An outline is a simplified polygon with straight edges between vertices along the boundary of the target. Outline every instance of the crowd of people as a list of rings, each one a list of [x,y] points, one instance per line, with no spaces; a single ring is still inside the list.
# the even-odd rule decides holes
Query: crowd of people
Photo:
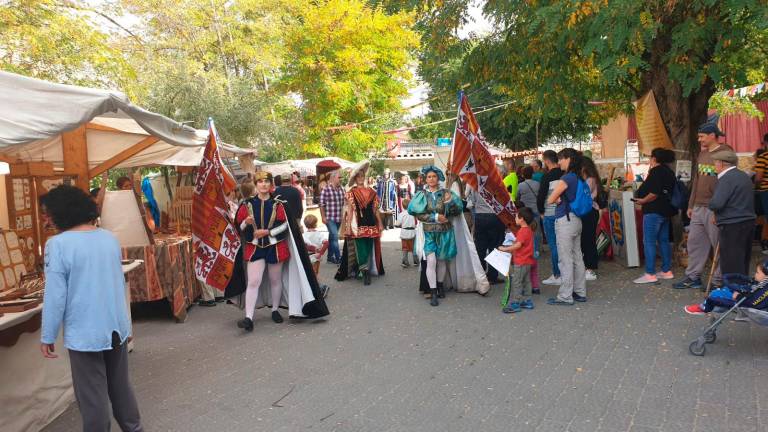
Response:
[[[505,226],[484,198],[457,178],[448,179],[440,168],[430,164],[422,168],[414,183],[406,174],[396,180],[388,170],[379,180],[368,176],[369,162],[361,162],[351,171],[346,188],[341,185],[341,172],[332,172],[319,200],[321,220],[328,233],[318,230],[318,217],[304,213],[304,200],[295,180],[288,184],[266,172],[256,172],[240,184],[240,200],[232,209],[233,220],[243,244],[237,265],[244,275],[242,288],[226,292],[227,298],[237,296],[244,317],[236,325],[247,332],[254,331],[254,313],[258,307],[270,307],[272,321],[282,323],[281,307],[293,318],[318,318],[330,314],[324,300],[329,290],[318,283],[319,263],[327,252],[327,262],[338,266],[336,280],[355,278],[370,286],[373,276],[385,275],[380,239],[384,230],[399,226],[404,269],[414,264],[420,269],[419,290],[436,307],[449,289],[486,295],[490,284],[505,283],[501,312],[516,313],[534,308],[534,296],[540,293],[540,283],[559,286],[557,293],[545,303],[564,306],[587,301],[587,281],[598,279],[597,224],[608,198],[593,160],[571,147],[558,152],[544,151],[543,159],[519,166],[505,160],[502,179],[517,209],[515,226]],[[93,198],[78,188],[64,185],[53,189],[39,200],[44,216],[61,232],[49,240],[45,249],[46,284],[42,324],[41,353],[48,358],[58,357],[54,343],[63,327],[65,347],[69,350],[75,393],[86,430],[108,430],[112,413],[123,430],[142,431],[141,421],[127,372],[127,344],[131,335],[120,262],[121,250],[114,236],[94,225],[98,216],[98,190]],[[671,166],[675,159],[674,152],[659,147],[651,152],[649,172],[636,193],[635,203],[642,209],[645,272],[633,282],[643,284],[673,279],[671,252],[671,219],[679,214],[687,221],[688,264],[682,278],[671,286],[676,289],[701,288],[702,275],[710,254],[714,253],[713,290],[704,301],[684,307],[687,313],[700,315],[719,307],[731,307],[742,297],[751,308],[768,309],[768,259],[757,266],[751,291],[733,290],[721,282],[731,274],[748,275],[757,216],[762,216],[761,245],[768,251],[768,225],[764,216],[768,211],[768,134],[757,157],[754,178],[738,168],[738,158],[731,147],[718,141],[723,134],[714,123],[700,126],[698,136],[701,148],[687,197]],[[504,275],[484,260],[494,250],[511,254],[509,271]],[[546,242],[551,254],[551,274],[540,281],[538,260]],[[657,253],[661,258],[660,271],[656,271]],[[119,187],[128,187],[122,178]]]

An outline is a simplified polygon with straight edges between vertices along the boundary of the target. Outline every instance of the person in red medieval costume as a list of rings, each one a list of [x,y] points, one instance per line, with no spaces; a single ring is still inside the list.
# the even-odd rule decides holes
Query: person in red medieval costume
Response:
[[[294,215],[290,214],[280,197],[271,195],[272,177],[269,172],[255,172],[254,179],[256,186],[256,196],[244,200],[237,211],[235,221],[242,238],[242,261],[247,273],[244,305],[245,309],[245,318],[238,322],[238,327],[250,332],[254,328],[253,317],[255,308],[271,306],[272,320],[276,323],[284,322],[278,307],[287,307],[290,317],[305,318],[317,318],[329,314],[321,294],[304,244],[301,240],[301,232],[295,220]],[[227,298],[232,294],[241,294],[242,290],[228,290]],[[232,280],[237,281],[237,270]],[[240,284],[244,282],[240,276]]]
[[[363,161],[354,168],[350,176],[349,184],[351,188],[346,194],[347,203],[342,224],[342,232],[345,239],[340,266],[335,277],[336,280],[342,281],[350,277],[362,277],[365,286],[371,284],[371,275],[384,275],[384,269],[381,254],[381,246],[380,239],[383,226],[379,210],[379,204],[376,191],[369,187],[365,186],[366,173],[370,165],[370,161]]]

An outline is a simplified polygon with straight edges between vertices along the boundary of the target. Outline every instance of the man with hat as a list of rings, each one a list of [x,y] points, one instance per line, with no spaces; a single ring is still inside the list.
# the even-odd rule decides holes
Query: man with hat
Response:
[[[700,145],[700,152],[697,159],[697,169],[693,174],[691,185],[691,192],[688,205],[687,215],[690,220],[687,243],[688,261],[684,279],[672,285],[674,289],[702,288],[701,276],[712,250],[717,246],[719,239],[719,228],[712,223],[713,212],[709,207],[709,202],[713,195],[718,180],[711,154],[721,150],[733,150],[729,145],[718,143],[718,137],[724,136],[717,125],[717,118],[710,118],[707,122],[701,125],[698,130],[698,141]],[[721,275],[720,268],[716,267],[713,278],[713,284],[717,286],[721,285]]]
[[[737,168],[738,160],[737,156],[731,149],[721,149],[711,154],[718,179],[714,192],[707,207],[714,212],[714,219],[720,231],[720,269],[723,274],[734,273],[748,275],[754,226],[755,225],[754,198],[751,179],[747,174]]]

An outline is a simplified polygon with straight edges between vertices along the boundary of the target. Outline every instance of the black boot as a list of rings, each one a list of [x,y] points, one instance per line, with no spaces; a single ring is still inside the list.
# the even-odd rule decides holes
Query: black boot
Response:
[[[419,265],[419,261],[417,256],[414,253],[413,256],[413,261],[414,265]]]
[[[364,285],[370,285],[371,283],[371,278],[370,271],[368,270],[363,270],[362,273],[363,277],[363,281]]]
[[[247,317],[237,323],[238,328],[241,328],[248,332],[252,332],[254,327],[253,320]]]
[[[438,282],[437,285],[437,292],[438,298],[445,298],[445,296],[444,287],[442,282]]]
[[[438,298],[438,290],[436,289],[430,289],[432,295],[430,303],[431,306],[437,306],[439,305]]]
[[[271,316],[274,323],[282,323],[283,321],[283,319],[281,315],[278,311],[273,311]]]

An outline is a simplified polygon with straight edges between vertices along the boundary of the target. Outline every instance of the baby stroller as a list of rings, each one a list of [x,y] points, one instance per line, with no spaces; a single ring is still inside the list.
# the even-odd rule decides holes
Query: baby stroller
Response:
[[[723,277],[724,286],[743,295],[729,308],[717,307],[713,310],[713,314],[720,314],[719,318],[711,315],[710,324],[696,340],[692,341],[689,346],[689,351],[692,355],[699,356],[704,356],[706,351],[706,344],[711,344],[715,342],[717,338],[716,332],[721,323],[732,313],[741,312],[750,320],[761,326],[768,326],[768,311],[742,307],[740,306],[749,299],[752,292],[753,287],[756,283],[754,280],[747,276],[739,274],[725,274]]]

